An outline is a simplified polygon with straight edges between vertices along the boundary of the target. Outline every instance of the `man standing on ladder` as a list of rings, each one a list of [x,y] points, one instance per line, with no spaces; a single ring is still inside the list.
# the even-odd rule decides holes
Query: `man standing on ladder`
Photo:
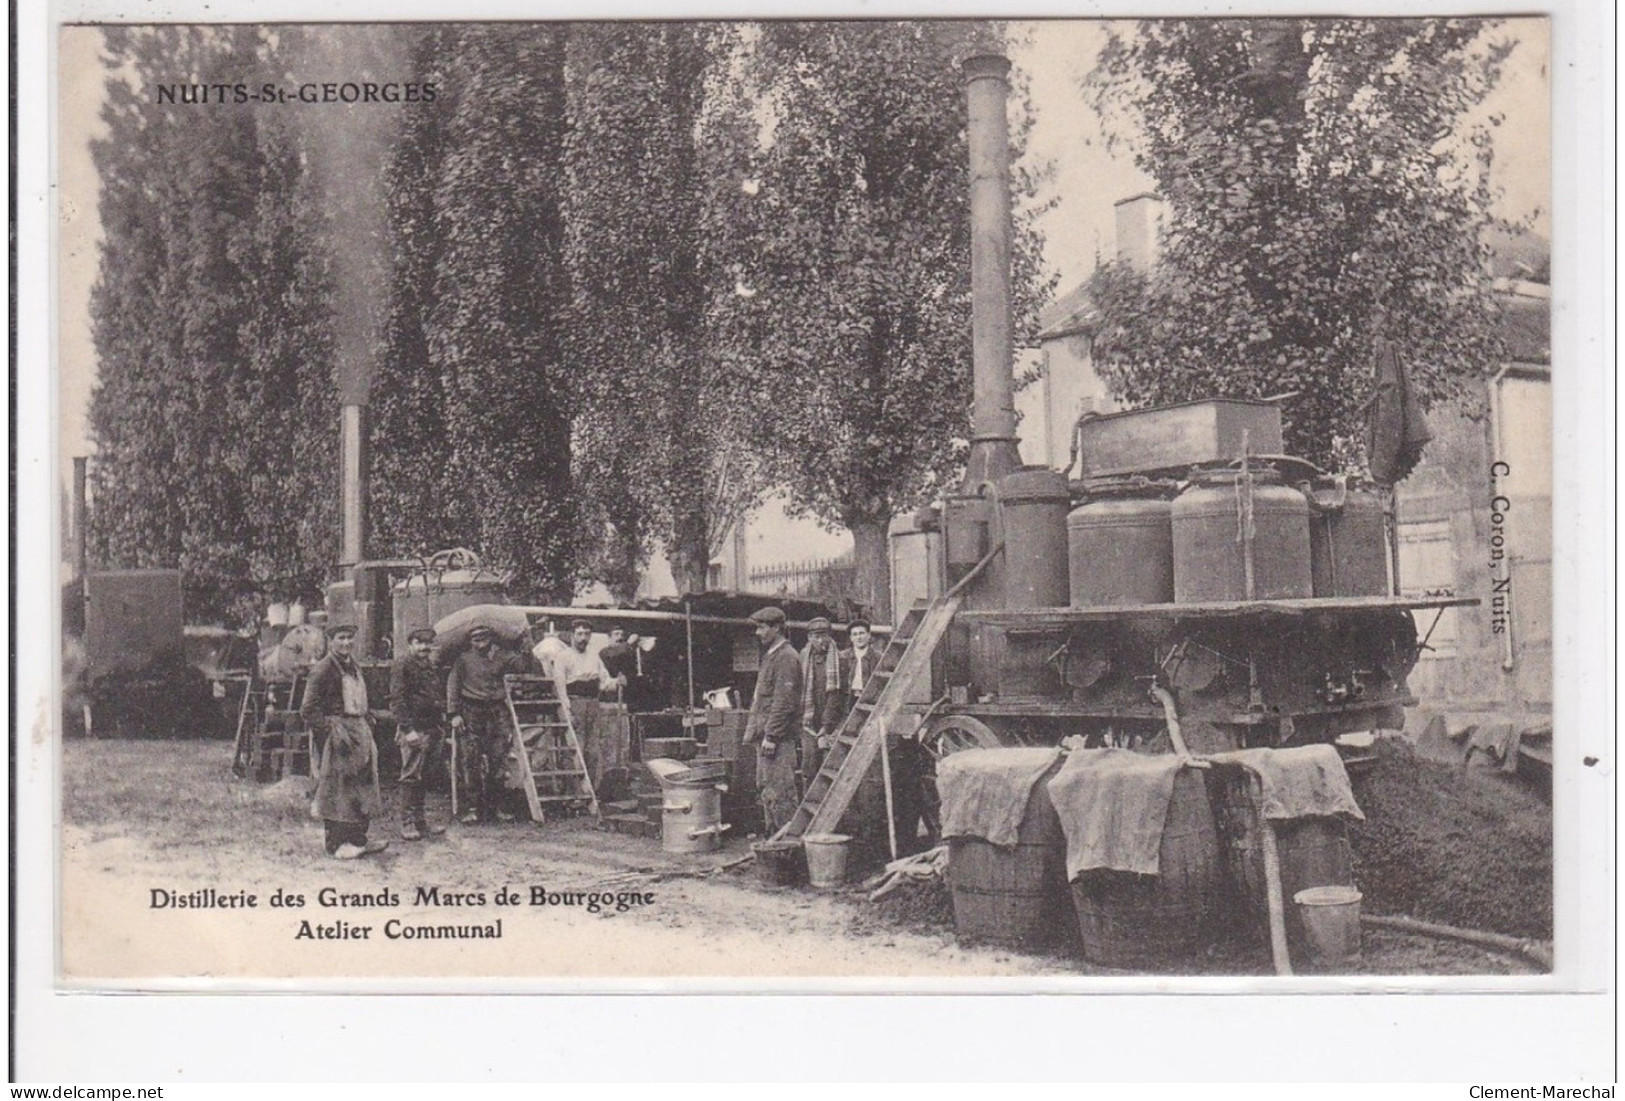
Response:
[[[300,710],[303,719],[323,740],[314,810],[324,820],[326,852],[337,859],[348,860],[385,850],[389,842],[367,839],[369,821],[382,811],[375,746],[366,685],[352,652],[357,628],[350,624],[337,624],[328,629],[328,654],[312,668]]]
[[[763,809],[766,835],[771,836],[790,821],[800,801],[796,783],[796,751],[802,708],[802,664],[785,636],[785,613],[777,607],[766,607],[750,615],[763,652],[743,741],[757,746],[757,785]]]
[[[391,669],[390,706],[397,723],[396,743],[402,757],[398,791],[400,834],[404,840],[417,840],[426,835],[437,836],[446,832],[443,825],[431,825],[426,821],[424,780],[429,770],[437,766],[441,759],[445,736],[443,716],[445,699],[441,681],[431,658],[435,634],[431,628],[422,628],[409,634],[408,653],[397,659]]]
[[[514,732],[506,704],[505,675],[535,672],[528,655],[496,647],[494,631],[481,625],[469,632],[470,649],[458,656],[447,681],[446,707],[457,740],[459,780],[461,784],[460,823],[514,821],[515,815],[508,805],[507,763]]]
[[[625,688],[626,676],[611,676],[598,654],[587,652],[594,628],[587,620],[573,622],[569,648],[560,652],[555,659],[556,676],[564,682],[572,719],[589,775],[595,791],[599,789],[608,770],[624,767],[625,755],[614,730],[600,720],[600,693]]]

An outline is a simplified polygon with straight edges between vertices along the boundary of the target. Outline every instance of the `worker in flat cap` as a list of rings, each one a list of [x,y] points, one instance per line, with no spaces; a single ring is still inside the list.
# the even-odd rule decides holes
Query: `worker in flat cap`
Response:
[[[459,821],[464,824],[514,820],[516,799],[506,782],[508,757],[513,741],[513,729],[506,707],[505,675],[534,673],[538,670],[528,651],[517,652],[497,645],[496,635],[489,627],[477,626],[469,632],[469,648],[454,661],[446,684],[446,709],[457,745],[459,790]]]
[[[619,703],[627,685],[636,673],[637,655],[625,624],[615,623],[610,626],[608,632],[609,642],[598,652],[605,669],[617,682],[614,698]]]
[[[836,728],[844,715],[839,655],[831,636],[831,622],[826,616],[816,616],[807,623],[808,642],[801,655],[802,677],[800,748],[801,789],[804,793],[821,766],[824,757],[833,743]]]
[[[751,615],[762,654],[743,741],[757,746],[757,786],[763,809],[765,832],[770,836],[788,823],[799,801],[796,779],[796,753],[802,709],[802,669],[800,660],[786,638],[786,614],[777,607],[764,607]]]
[[[444,834],[446,826],[427,822],[425,807],[425,776],[440,765],[445,739],[443,678],[432,660],[436,633],[428,627],[410,632],[407,652],[396,659],[390,671],[390,707],[396,722],[396,741],[401,763],[398,790],[399,832],[405,841]]]
[[[365,680],[353,654],[357,630],[353,624],[341,623],[328,627],[328,653],[311,669],[300,711],[308,727],[323,738],[314,811],[324,820],[326,852],[337,859],[350,860],[387,849],[388,841],[367,839],[369,822],[382,811],[375,743]]]
[[[621,724],[601,721],[600,694],[623,689],[628,679],[623,675],[612,675],[605,666],[599,653],[590,649],[594,628],[589,620],[579,619],[572,622],[568,648],[560,651],[554,659],[554,677],[563,681],[571,710],[572,723],[581,746],[588,774],[596,791],[602,789],[606,774],[612,769],[624,769],[627,755],[622,736],[624,728]]]

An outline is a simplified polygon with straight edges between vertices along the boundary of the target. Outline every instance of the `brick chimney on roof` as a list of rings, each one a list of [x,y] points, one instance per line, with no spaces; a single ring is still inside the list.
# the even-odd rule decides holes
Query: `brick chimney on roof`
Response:
[[[1166,203],[1153,193],[1143,193],[1118,201],[1115,205],[1116,259],[1143,274],[1148,272],[1156,262],[1159,254],[1163,225],[1166,215]]]

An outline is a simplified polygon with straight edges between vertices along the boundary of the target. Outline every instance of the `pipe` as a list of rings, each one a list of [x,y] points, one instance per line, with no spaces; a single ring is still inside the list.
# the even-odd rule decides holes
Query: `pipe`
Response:
[[[1181,726],[1174,698],[1165,688],[1153,682],[1150,688],[1150,694],[1162,705],[1170,738],[1176,754],[1185,765],[1201,768],[1211,767],[1209,762],[1195,760],[1190,753],[1183,739]]]
[[[1273,822],[1267,818],[1261,818],[1261,850],[1264,866],[1272,958],[1277,975],[1290,977],[1293,973],[1287,944],[1284,917],[1284,902],[1277,839]]]
[[[1460,941],[1482,947],[1510,953],[1549,971],[1555,966],[1551,947],[1538,941],[1429,922],[1407,917],[1361,914],[1361,923],[1372,927]]]
[[[1016,422],[1013,400],[1011,315],[1012,225],[1007,107],[1009,60],[995,53],[977,53],[965,58],[961,64],[967,99],[967,136],[969,145],[973,362],[973,439],[966,484],[998,478],[1021,466],[1015,433]]]
[[[350,566],[365,559],[366,529],[366,483],[365,406],[351,403],[342,406],[341,433],[341,480],[340,493],[341,537],[340,564]]]
[[[685,598],[684,605],[685,617],[686,659],[687,681],[687,699],[689,711],[695,709],[696,701],[693,661],[693,619],[691,602]]]
[[[698,624],[754,628],[756,622],[748,618],[639,609],[559,606],[510,605],[527,616],[559,618],[584,617],[590,619],[665,622],[670,623],[681,621]],[[895,629],[892,625],[874,624],[871,629],[875,635],[887,635]],[[786,620],[786,628],[806,629],[807,621]],[[846,630],[846,623],[834,623],[833,630]]]
[[[88,552],[87,459],[84,455],[72,458],[73,467],[71,513],[70,521],[73,532],[73,559],[77,577],[82,588],[88,569]]]

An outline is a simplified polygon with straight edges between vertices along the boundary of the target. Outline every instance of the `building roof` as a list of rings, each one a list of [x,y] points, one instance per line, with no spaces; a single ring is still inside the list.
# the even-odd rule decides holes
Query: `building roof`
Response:
[[[1550,364],[1550,297],[1512,292],[1499,296],[1503,314],[1503,332],[1508,348],[1508,358],[1511,362],[1531,364]]]
[[[1087,283],[1081,283],[1062,295],[1040,314],[1038,339],[1043,340],[1056,339],[1090,331],[1099,321],[1098,310],[1087,289]]]

